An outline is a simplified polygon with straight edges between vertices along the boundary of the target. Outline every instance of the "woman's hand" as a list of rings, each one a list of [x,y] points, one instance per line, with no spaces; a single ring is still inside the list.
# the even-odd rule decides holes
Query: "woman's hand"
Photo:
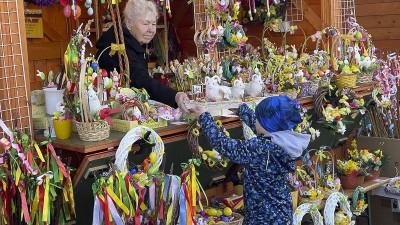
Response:
[[[200,106],[196,106],[195,108],[190,109],[191,114],[197,119],[198,119],[201,114],[205,112],[205,111],[204,107]]]
[[[175,97],[175,101],[180,109],[185,113],[189,113],[189,110],[186,108],[185,103],[191,102],[190,101],[190,100],[186,94],[187,93],[182,92],[178,92]]]

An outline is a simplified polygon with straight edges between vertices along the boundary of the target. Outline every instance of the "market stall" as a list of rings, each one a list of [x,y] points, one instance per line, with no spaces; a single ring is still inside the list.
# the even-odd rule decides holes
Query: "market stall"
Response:
[[[159,64],[154,69],[148,64],[148,71],[138,70],[131,52],[132,37],[139,43],[130,23],[134,19],[122,17],[126,1],[26,1],[25,6],[17,5],[17,13],[25,7],[28,49],[22,40],[19,54],[15,52],[13,39],[3,38],[5,55],[21,56],[0,67],[7,89],[1,91],[0,119],[4,121],[0,160],[1,199],[0,224],[16,224],[20,221],[50,224],[54,221],[82,224],[193,224],[241,224],[265,215],[245,216],[258,193],[242,197],[251,185],[242,187],[247,171],[261,164],[259,171],[275,182],[281,175],[270,176],[270,152],[264,162],[262,153],[243,165],[231,163],[227,149],[211,146],[210,139],[216,131],[220,137],[252,141],[256,135],[234,112],[243,105],[254,111],[259,103],[280,96],[286,96],[295,103],[299,120],[289,128],[290,132],[308,136],[311,141],[306,149],[285,165],[291,170],[283,186],[290,188],[293,206],[293,216],[287,213],[276,219],[289,218],[299,225],[306,221],[308,212],[314,224],[369,224],[380,219],[371,206],[371,194],[388,190],[395,195],[398,184],[395,172],[398,156],[390,147],[400,136],[397,93],[400,63],[395,44],[388,50],[388,43],[381,41],[384,29],[376,28],[366,19],[369,11],[365,8],[376,6],[352,1],[230,1],[156,2],[162,13],[157,27],[164,33],[142,53]],[[200,117],[197,122],[193,115],[198,105],[211,112],[217,124],[212,130],[205,130]],[[106,33],[105,25],[114,29],[112,42],[95,55],[94,46],[101,33]],[[134,82],[138,72],[157,80],[157,88],[144,88]],[[178,103],[178,95],[188,97],[184,105]],[[26,39],[24,30],[17,26],[21,39]],[[48,47],[51,51],[44,54],[35,54]],[[271,161],[287,157],[271,155]],[[56,213],[53,208],[62,207],[62,215]],[[280,207],[290,202],[289,191],[286,199]],[[173,92],[176,102],[167,102]],[[191,110],[192,115],[181,112],[186,108]],[[193,29],[186,29],[188,20]],[[157,91],[167,94],[160,97]],[[107,61],[116,68],[108,67]],[[155,102],[153,98],[166,103]]]

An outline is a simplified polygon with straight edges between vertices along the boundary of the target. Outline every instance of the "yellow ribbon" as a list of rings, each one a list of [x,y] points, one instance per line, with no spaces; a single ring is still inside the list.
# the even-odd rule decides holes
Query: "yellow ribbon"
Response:
[[[30,216],[32,219],[32,223],[35,219],[36,213],[38,208],[39,202],[39,186],[36,186],[35,196],[33,202],[33,204],[31,210]]]
[[[122,53],[125,49],[125,45],[123,44],[119,44],[111,43],[111,49],[109,53],[110,56],[112,56],[117,52],[118,52]]]
[[[123,210],[126,215],[129,215],[129,210],[118,197],[113,191],[111,187],[111,184],[108,188],[107,186],[107,192],[109,195],[118,206],[121,210]]]
[[[38,156],[41,161],[41,162],[45,162],[44,158],[40,149],[38,145],[37,144],[36,142],[34,145],[34,146],[38,155]]]
[[[15,184],[17,187],[21,176],[21,170],[18,166],[16,173],[15,178],[16,176],[15,180]]]
[[[45,188],[44,201],[43,206],[43,210],[42,221],[45,222],[49,222],[50,224],[50,221],[48,221],[49,211],[49,190],[50,180],[49,176],[46,176],[46,178],[45,183],[46,181]]]
[[[192,202],[192,206],[196,206],[197,205],[196,202],[196,191],[197,193],[196,188],[197,190],[196,185],[197,187],[196,178],[196,173],[195,168],[193,164],[191,164],[191,188]]]

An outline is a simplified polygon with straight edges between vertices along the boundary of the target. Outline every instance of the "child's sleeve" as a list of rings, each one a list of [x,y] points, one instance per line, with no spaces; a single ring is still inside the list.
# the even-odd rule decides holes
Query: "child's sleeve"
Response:
[[[214,121],[210,113],[206,112],[200,116],[198,121],[200,124],[204,134],[213,148],[217,151],[224,156],[228,158],[232,161],[239,164],[248,164],[253,159],[261,156],[259,155],[265,153],[265,149],[263,152],[258,147],[260,144],[260,140],[257,138],[253,138],[249,140],[232,139],[227,137],[221,130]]]
[[[250,127],[253,132],[256,133],[255,126],[256,119],[254,111],[246,104],[244,103],[240,105],[238,109],[237,114],[246,125]]]

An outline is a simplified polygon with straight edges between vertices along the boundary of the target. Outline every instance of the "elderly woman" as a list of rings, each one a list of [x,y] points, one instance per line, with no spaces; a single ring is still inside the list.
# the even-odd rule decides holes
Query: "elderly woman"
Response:
[[[156,26],[159,15],[156,4],[152,1],[144,0],[128,0],[126,4],[124,12],[123,33],[126,51],[129,61],[131,86],[138,88],[145,88],[149,94],[151,99],[161,102],[175,108],[179,107],[183,112],[188,112],[184,104],[185,102],[190,100],[184,92],[179,92],[158,82],[158,81],[150,77],[148,72],[145,48],[148,43],[152,40],[156,33]],[[113,26],[107,31],[106,31],[98,41],[96,45],[97,49],[98,49],[97,56],[105,49],[104,53],[100,56],[99,63],[101,68],[105,69],[109,72],[114,70],[114,68],[119,69],[119,63],[117,54],[110,56],[109,53],[110,49],[106,49],[111,43],[116,43]]]

